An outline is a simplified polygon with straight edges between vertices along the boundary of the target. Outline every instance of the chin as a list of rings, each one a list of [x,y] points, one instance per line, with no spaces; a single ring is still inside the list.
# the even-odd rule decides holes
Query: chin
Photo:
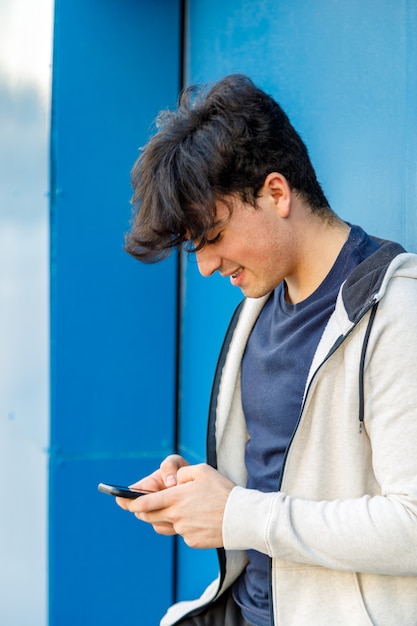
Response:
[[[263,297],[268,294],[272,291],[272,289],[250,288],[246,289],[241,289],[242,292],[245,297],[254,299],[258,299]]]

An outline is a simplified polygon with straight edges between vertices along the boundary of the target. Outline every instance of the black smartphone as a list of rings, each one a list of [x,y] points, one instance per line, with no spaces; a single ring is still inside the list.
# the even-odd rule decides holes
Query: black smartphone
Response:
[[[118,496],[131,499],[134,499],[140,496],[145,495],[153,492],[141,490],[136,490],[128,487],[109,484],[99,483],[98,488],[99,491],[113,496]]]

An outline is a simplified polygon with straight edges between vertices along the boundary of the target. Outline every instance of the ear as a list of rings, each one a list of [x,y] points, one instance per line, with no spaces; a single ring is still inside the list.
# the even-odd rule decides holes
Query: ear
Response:
[[[285,177],[281,174],[277,172],[271,172],[265,179],[262,189],[262,195],[269,195],[274,202],[281,218],[285,218],[289,216],[291,204],[291,189]]]

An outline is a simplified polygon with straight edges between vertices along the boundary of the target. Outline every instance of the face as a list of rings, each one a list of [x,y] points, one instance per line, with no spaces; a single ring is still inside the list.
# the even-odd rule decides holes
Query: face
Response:
[[[231,216],[225,204],[217,203],[217,217],[221,224],[210,233],[209,243],[196,253],[199,270],[202,275],[209,276],[218,271],[223,277],[228,277],[232,285],[240,288],[247,297],[257,298],[267,294],[289,275],[294,261],[294,243],[291,239],[291,232],[279,206],[279,201],[270,193],[262,194],[258,199],[256,208],[237,199],[233,199],[233,210]]]

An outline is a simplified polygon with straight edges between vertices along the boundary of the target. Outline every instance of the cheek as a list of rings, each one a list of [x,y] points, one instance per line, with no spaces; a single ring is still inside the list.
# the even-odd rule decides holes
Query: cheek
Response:
[[[274,264],[276,258],[280,256],[280,248],[279,243],[273,232],[264,231],[262,232],[256,232],[251,234],[251,243],[254,255],[259,260],[268,265]]]

